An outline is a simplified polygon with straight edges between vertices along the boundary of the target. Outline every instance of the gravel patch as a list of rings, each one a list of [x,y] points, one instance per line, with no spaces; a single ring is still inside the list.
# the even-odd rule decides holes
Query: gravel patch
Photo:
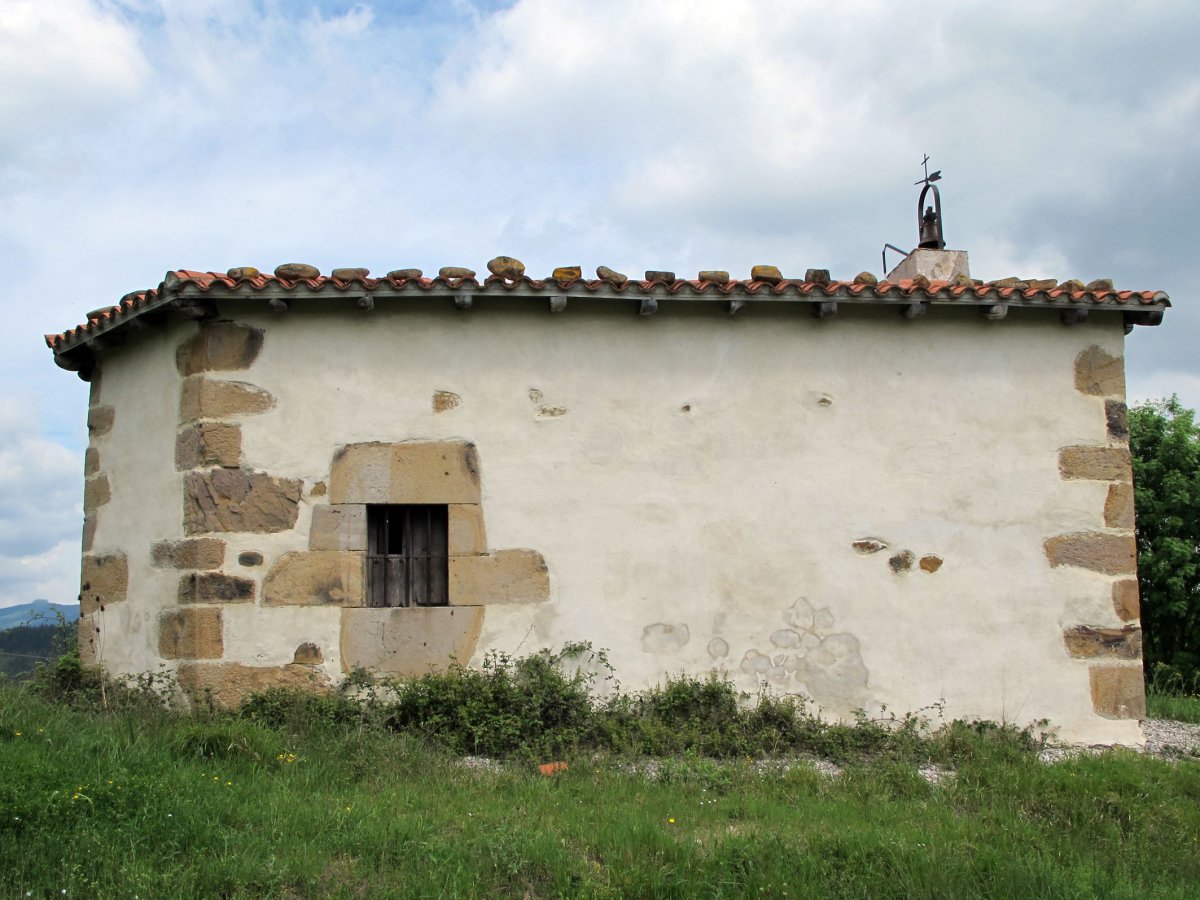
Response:
[[[1185,723],[1171,720],[1153,719],[1146,719],[1141,722],[1146,739],[1145,752],[1150,755],[1171,759],[1200,756],[1200,724]]]

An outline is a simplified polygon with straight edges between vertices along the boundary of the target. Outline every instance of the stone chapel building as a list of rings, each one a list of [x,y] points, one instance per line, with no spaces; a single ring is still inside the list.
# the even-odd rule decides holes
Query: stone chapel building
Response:
[[[268,685],[331,686],[356,667],[410,676],[497,650],[519,654],[582,640],[606,649],[624,688],[646,686],[675,673],[722,673],[744,688],[804,693],[831,716],[862,709],[912,710],[943,699],[947,715],[1022,723],[1046,718],[1066,741],[1139,743],[1144,702],[1123,359],[1123,338],[1134,326],[1158,324],[1170,302],[1162,292],[1115,290],[1109,282],[972,281],[964,252],[918,248],[883,282],[865,273],[845,282],[817,269],[795,278],[761,265],[745,279],[708,271],[692,279],[654,270],[635,280],[602,266],[593,279],[570,267],[534,279],[511,257],[493,259],[487,278],[466,269],[320,272],[306,265],[167,273],[159,287],[133,293],[47,341],[57,363],[91,383],[85,477],[80,646],[85,659],[116,674],[170,667],[183,686],[229,703]]]

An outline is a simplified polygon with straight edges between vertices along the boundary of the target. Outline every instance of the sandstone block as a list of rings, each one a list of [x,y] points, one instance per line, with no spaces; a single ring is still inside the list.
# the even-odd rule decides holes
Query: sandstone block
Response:
[[[439,269],[439,277],[444,280],[475,278],[476,272],[470,268],[454,266],[447,266]]]
[[[1130,452],[1127,447],[1083,446],[1064,447],[1059,450],[1059,470],[1062,478],[1070,480],[1091,480],[1129,482],[1132,476]]]
[[[210,701],[218,707],[235,708],[253,694],[261,693],[271,688],[281,688],[327,692],[332,684],[328,675],[308,665],[291,664],[280,666],[257,667],[236,663],[189,663],[178,666],[177,677],[180,686],[198,703],[206,704]]]
[[[180,423],[185,424],[201,419],[222,419],[263,413],[274,407],[275,399],[269,392],[248,383],[211,379],[199,374],[183,380],[180,407]]]
[[[364,557],[362,553],[346,551],[295,551],[283,555],[270,569],[264,581],[263,606],[315,606],[320,605],[361,606],[365,603],[364,584]]]
[[[400,504],[478,503],[480,499],[479,463],[475,445],[467,442],[445,441],[440,442],[368,443],[347,445],[336,452],[331,467],[329,495],[331,503]]]
[[[447,391],[435,391],[432,396],[432,409],[434,413],[440,413],[445,412],[458,406],[461,402],[461,398],[458,394]]]
[[[447,543],[449,556],[464,556],[486,554],[486,537],[482,507],[477,504],[449,504],[448,509],[448,522]]]
[[[367,534],[366,519],[366,506],[359,504],[347,504],[343,505],[314,506],[310,531],[309,550],[348,551],[365,551]]]
[[[1072,657],[1085,658],[1142,659],[1142,634],[1140,629],[1131,624],[1120,628],[1077,626],[1063,630],[1064,643],[1068,652]]]
[[[1106,527],[1125,530],[1133,530],[1135,525],[1134,489],[1132,484],[1114,484],[1109,486],[1104,509],[1104,522]]]
[[[1109,438],[1116,441],[1126,441],[1129,437],[1128,410],[1125,401],[1108,398],[1105,402],[1106,425]]]
[[[1079,532],[1050,537],[1044,543],[1045,552],[1051,567],[1068,566],[1087,569],[1108,575],[1134,574],[1136,570],[1136,549],[1133,535],[1118,535],[1094,532]]]
[[[95,447],[89,447],[85,450],[84,467],[84,473],[85,477],[91,476],[98,473],[100,465],[99,449]]]
[[[388,272],[387,277],[390,279],[399,280],[420,279],[423,275],[423,271],[418,268],[403,268]]]
[[[560,282],[571,282],[582,278],[582,270],[580,266],[566,266],[564,267],[557,267],[553,270],[552,275],[553,280]]]
[[[1088,669],[1094,710],[1100,715],[1109,718],[1145,718],[1145,690],[1141,666],[1094,665]]]
[[[223,541],[213,538],[202,538],[157,542],[152,547],[152,564],[159,568],[194,569],[202,570],[217,569],[223,564],[225,553],[225,545]]]
[[[1115,613],[1123,621],[1133,621],[1140,618],[1139,584],[1134,578],[1115,582],[1112,586],[1112,596]]]
[[[91,437],[97,437],[107,434],[112,428],[115,421],[115,408],[106,404],[89,408],[87,416],[87,426]]]
[[[363,668],[379,673],[409,676],[419,676],[431,671],[444,670],[452,661],[468,664],[476,648],[485,612],[482,608],[426,607],[404,608],[350,608],[342,610],[341,633],[341,654],[344,671]]]
[[[475,606],[488,604],[544,602],[549,599],[549,575],[547,566],[541,554],[528,549],[506,549],[487,555],[450,557],[449,562],[449,601],[452,606]]]
[[[258,276],[260,272],[257,268],[250,266],[232,267],[226,271],[226,275],[235,281],[248,279],[252,279]]]
[[[164,610],[159,617],[159,656],[165,659],[219,659],[223,653],[223,627],[222,612],[219,607],[202,607],[198,606]]]
[[[278,266],[274,269],[274,273],[277,278],[288,280],[293,280],[314,279],[320,277],[320,272],[318,268],[311,265],[300,263],[289,263]]]
[[[236,469],[217,468],[209,470],[189,472],[185,477],[184,498],[184,529],[187,534],[223,532],[242,532],[269,533],[289,530],[295,526],[302,485],[298,479],[275,478],[265,473]]]
[[[99,638],[98,627],[91,615],[81,615],[77,621],[76,630],[77,644],[81,662],[85,666],[96,666],[99,661]]]
[[[320,648],[316,643],[310,642],[306,642],[298,645],[294,653],[293,663],[297,665],[315,666],[324,662],[324,658]]]
[[[858,273],[853,280],[855,284],[872,285],[876,285],[878,282],[878,277],[868,271],[863,271]]]
[[[1113,279],[1103,278],[1093,280],[1086,285],[1085,290],[1090,291],[1110,291],[1114,289]]]
[[[370,269],[363,267],[343,267],[333,269],[330,274],[331,278],[347,282],[364,280],[370,275]]]
[[[730,275],[728,271],[720,270],[706,270],[698,272],[698,280],[721,285],[727,284],[730,280]]]
[[[178,432],[175,451],[176,470],[182,471],[202,467],[220,466],[234,469],[240,464],[242,455],[241,429],[239,425],[221,422],[201,422],[186,427]]]
[[[598,279],[615,286],[620,287],[627,283],[628,279],[627,276],[608,267],[603,265],[597,267],[596,272]]]
[[[525,272],[525,265],[520,260],[506,256],[497,256],[487,263],[488,271],[499,277],[509,280],[521,279]]]
[[[819,269],[811,268],[806,270],[804,282],[825,286],[831,284],[831,277],[828,269]]]
[[[249,368],[257,358],[263,346],[264,334],[262,330],[231,322],[213,322],[203,326],[198,333],[183,343],[178,349],[176,355],[177,369],[181,375],[186,376],[208,371],[240,370]]]
[[[129,577],[128,560],[124,553],[107,555],[86,555],[82,558],[81,573],[80,606],[82,615],[90,615],[102,605],[123,601],[127,598]]]
[[[1092,345],[1079,353],[1075,361],[1075,385],[1077,390],[1090,395],[1125,398],[1125,377],[1123,357],[1111,355],[1098,345]]]
[[[648,282],[658,281],[669,283],[676,281],[676,275],[673,271],[659,270],[646,270],[644,274],[644,280]]]
[[[255,582],[251,579],[227,575],[219,572],[200,572],[181,576],[178,589],[178,603],[183,604],[194,604],[239,603],[253,601],[255,594]]]
[[[108,503],[111,498],[111,490],[107,475],[102,474],[85,480],[83,506],[85,513],[91,512]]]
[[[756,265],[752,267],[750,281],[760,281],[772,284],[778,284],[783,278],[778,267],[771,265]]]
[[[1068,279],[1058,284],[1056,289],[1072,293],[1082,291],[1084,290],[1084,285],[1079,279]]]

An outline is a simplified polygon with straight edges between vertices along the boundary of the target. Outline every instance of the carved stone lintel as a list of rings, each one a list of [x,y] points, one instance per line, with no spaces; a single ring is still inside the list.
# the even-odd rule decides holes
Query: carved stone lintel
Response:
[[[455,294],[454,301],[456,308],[460,310],[470,310],[473,303],[473,294],[466,292],[459,292]]]
[[[825,320],[834,318],[837,314],[837,301],[826,300],[813,303],[811,307],[812,313],[814,317],[820,320]]]
[[[643,317],[653,315],[658,311],[658,301],[654,298],[649,297],[640,299],[639,308],[639,315]]]
[[[552,313],[559,313],[565,310],[567,303],[567,298],[562,295],[551,295],[549,298],[549,308]]]

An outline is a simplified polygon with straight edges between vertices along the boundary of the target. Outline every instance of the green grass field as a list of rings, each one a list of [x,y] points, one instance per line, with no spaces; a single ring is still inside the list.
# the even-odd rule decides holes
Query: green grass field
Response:
[[[548,778],[519,755],[503,765],[474,767],[411,733],[325,722],[268,724],[230,715],[165,713],[143,703],[104,713],[9,684],[0,689],[0,895],[18,897],[529,897],[1195,897],[1200,883],[1200,762],[1168,762],[1121,751],[1044,766],[1030,748],[1003,731],[966,728],[951,742],[930,742],[928,754],[954,773],[932,785],[917,772],[923,744],[843,760],[844,774],[832,778],[801,764],[782,771],[747,760],[716,761],[693,753],[656,760],[653,776],[622,755],[567,754],[568,770]]]

